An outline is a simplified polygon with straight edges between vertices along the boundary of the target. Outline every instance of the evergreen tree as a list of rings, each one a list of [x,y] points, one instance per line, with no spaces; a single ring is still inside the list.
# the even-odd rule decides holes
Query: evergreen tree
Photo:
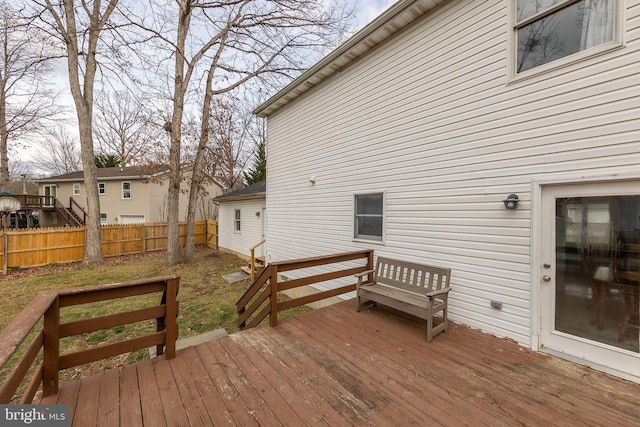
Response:
[[[244,172],[244,180],[246,185],[251,185],[261,181],[266,180],[266,158],[265,143],[261,141],[258,145],[255,153],[254,154],[255,159],[253,167],[248,172]]]
[[[96,168],[101,168],[116,167],[121,166],[121,161],[117,155],[111,154],[99,154],[94,157],[95,161]]]

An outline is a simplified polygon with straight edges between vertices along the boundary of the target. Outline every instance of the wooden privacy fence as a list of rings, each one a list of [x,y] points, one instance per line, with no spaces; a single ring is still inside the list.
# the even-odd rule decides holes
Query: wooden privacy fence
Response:
[[[353,291],[356,287],[354,275],[373,269],[373,250],[363,250],[310,258],[277,262],[267,265],[245,293],[239,300],[236,305],[239,318],[238,323],[240,330],[255,327],[269,316],[271,326],[277,326],[277,312]],[[353,278],[353,283],[313,294],[278,302],[278,292],[345,277]],[[297,271],[301,277],[285,281],[279,281],[279,273]],[[318,266],[324,271],[318,271]],[[372,276],[367,278],[372,281]]]
[[[51,264],[75,262],[83,260],[85,253],[85,227],[61,227],[57,228],[41,228],[4,231],[0,256],[4,275],[8,268],[28,268]],[[108,257],[150,252],[167,249],[167,223],[150,223],[141,224],[103,225],[101,231],[103,256]],[[195,244],[206,244],[210,247],[217,248],[217,223],[214,219],[205,221],[196,221],[195,228]],[[179,232],[181,246],[186,246],[186,223],[180,223]]]
[[[40,294],[0,333],[0,371],[4,369],[14,354],[19,358],[13,365],[0,389],[0,404],[6,404],[12,401],[17,390],[30,373],[30,379],[19,403],[31,403],[41,384],[44,397],[58,392],[59,374],[60,370],[96,361],[124,353],[155,346],[158,355],[163,354],[169,359],[175,357],[175,344],[178,332],[176,319],[178,312],[177,294],[179,287],[179,277],[168,276],[127,282],[48,292]],[[60,340],[85,334],[153,319],[156,319],[156,332],[145,335],[66,354],[60,354]],[[161,292],[162,296],[158,305],[126,312],[61,323],[61,308]],[[23,351],[19,351],[24,343],[28,343]],[[26,339],[34,335],[30,343]]]

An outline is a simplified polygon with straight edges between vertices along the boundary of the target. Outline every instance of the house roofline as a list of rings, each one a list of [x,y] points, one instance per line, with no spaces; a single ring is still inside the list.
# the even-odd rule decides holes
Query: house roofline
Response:
[[[100,181],[111,181],[134,180],[146,180],[163,174],[161,173],[158,174],[148,175],[134,175],[130,176],[110,177],[98,177],[97,180]],[[59,179],[51,178],[37,179],[32,181],[35,183],[44,183],[51,182],[49,183],[68,182],[73,182],[75,183],[80,182],[84,182],[83,176],[75,178],[69,178]]]
[[[379,45],[427,13],[448,0],[401,0],[390,7],[375,19],[286,86],[272,97],[255,109],[252,113],[263,118],[268,116],[336,73],[346,68]]]

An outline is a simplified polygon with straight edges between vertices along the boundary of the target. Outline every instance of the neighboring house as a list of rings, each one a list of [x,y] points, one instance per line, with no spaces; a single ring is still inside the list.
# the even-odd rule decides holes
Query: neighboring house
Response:
[[[256,110],[257,115],[268,118],[267,262],[373,247],[376,254],[449,267],[453,270],[449,303],[451,319],[515,341],[525,346],[572,359],[640,381],[640,351],[637,307],[640,231],[640,0],[596,0],[539,2],[532,0],[401,0]],[[516,209],[506,209],[503,202],[511,193],[520,197]]]
[[[102,224],[166,222],[167,214],[168,175],[166,169],[142,167],[97,168],[101,216]],[[86,191],[82,171],[79,171],[34,181],[39,185],[39,194],[56,198],[64,207],[73,209],[78,214],[78,207],[87,210]],[[197,219],[213,218],[215,215],[214,206],[210,203],[210,199],[222,193],[223,189],[218,183],[212,183],[206,186],[206,193],[201,196],[196,215]],[[66,225],[60,211],[48,209],[40,214],[40,227]],[[188,202],[188,184],[183,182],[180,194],[180,207],[179,220],[185,222]]]
[[[219,204],[218,215],[218,245],[220,250],[233,253],[244,258],[250,257],[250,248],[264,239],[266,230],[266,213],[265,180],[241,189],[224,194],[213,199],[215,203]],[[262,256],[264,246],[262,245],[256,249],[255,256]]]

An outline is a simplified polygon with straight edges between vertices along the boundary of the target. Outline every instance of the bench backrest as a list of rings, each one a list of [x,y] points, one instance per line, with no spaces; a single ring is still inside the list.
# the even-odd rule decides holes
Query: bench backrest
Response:
[[[443,268],[382,257],[378,257],[375,272],[377,282],[400,288],[412,292],[416,292],[420,293],[424,291],[438,290],[449,287],[450,275],[452,271],[448,268]]]

